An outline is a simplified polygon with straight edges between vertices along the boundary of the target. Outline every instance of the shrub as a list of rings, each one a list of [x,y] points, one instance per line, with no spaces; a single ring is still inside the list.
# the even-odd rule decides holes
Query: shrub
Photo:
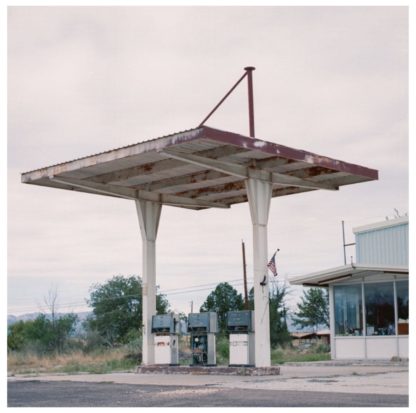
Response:
[[[316,353],[323,354],[321,353],[326,353],[330,352],[330,346],[328,344],[320,343],[313,347],[313,349]]]
[[[74,331],[77,318],[76,314],[67,314],[55,319],[50,319],[44,314],[40,314],[35,320],[25,321],[21,321],[9,327],[8,332],[8,350],[21,351],[25,351],[30,350],[40,354],[59,353],[65,351],[71,336]]]
[[[136,329],[131,329],[125,337],[126,343],[123,347],[126,353],[125,358],[127,360],[136,361],[137,364],[141,363],[142,357],[142,335],[140,330]]]
[[[100,335],[98,331],[94,330],[87,330],[87,331],[83,338],[84,338],[84,343],[83,350],[86,354],[94,352],[100,352],[106,349],[107,348],[107,344],[104,338]]]
[[[229,362],[229,341],[228,337],[224,336],[218,336],[216,344],[216,348],[217,364],[228,364]]]

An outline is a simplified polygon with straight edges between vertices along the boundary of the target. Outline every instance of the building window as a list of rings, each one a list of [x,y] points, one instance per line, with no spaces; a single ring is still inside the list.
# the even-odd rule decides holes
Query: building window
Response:
[[[373,284],[365,284],[365,298],[366,320],[366,332],[367,336],[378,336],[395,335],[394,296],[393,283],[375,283]]]
[[[409,289],[408,280],[404,281],[400,281],[396,282],[397,303],[398,317],[398,335],[408,335],[408,329],[409,323],[408,319],[409,293]]]
[[[361,285],[350,285],[346,286],[334,286],[334,296],[335,318],[335,335],[344,335],[359,336],[363,334],[362,307],[362,292]]]

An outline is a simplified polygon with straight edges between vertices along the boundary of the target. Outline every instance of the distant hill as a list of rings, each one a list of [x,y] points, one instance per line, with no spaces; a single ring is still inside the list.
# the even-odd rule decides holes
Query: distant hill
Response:
[[[13,315],[7,315],[7,325],[8,327],[20,321],[27,321],[34,320],[42,313],[38,312],[29,313],[17,316]],[[83,323],[92,312],[86,311],[88,312],[79,312],[75,313],[78,317],[78,321],[75,328],[75,336],[83,332]],[[56,316],[61,317],[69,313],[57,313]],[[51,318],[50,314],[46,314],[46,317]]]
[[[12,314],[7,316],[7,324],[8,326],[20,321],[28,321],[36,319],[36,318],[43,313],[39,312],[35,312],[33,313],[29,313],[17,316]],[[92,312],[86,311],[88,312],[77,312],[73,313],[76,314],[81,322],[85,320]],[[56,315],[57,317],[61,317],[69,313],[57,313]],[[46,318],[50,318],[50,314],[46,314]]]
[[[7,324],[8,326],[20,321],[27,321],[36,319],[41,313],[37,312],[33,313],[29,313],[17,316],[13,315],[8,315],[7,318]]]

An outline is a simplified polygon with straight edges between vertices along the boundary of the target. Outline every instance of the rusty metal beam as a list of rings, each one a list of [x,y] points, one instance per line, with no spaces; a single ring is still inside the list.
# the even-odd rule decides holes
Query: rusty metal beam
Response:
[[[229,192],[242,191],[245,195],[245,180],[235,180],[232,182],[224,183],[198,188],[175,192],[176,195],[181,196],[200,199],[200,197],[211,197],[212,195],[221,194],[218,200],[227,199],[231,197],[226,195]],[[287,186],[283,184],[279,184],[273,183],[273,196],[280,196],[290,194],[295,192],[299,192],[299,187]],[[276,189],[276,185],[281,186]]]
[[[305,163],[282,158],[277,156],[273,156],[265,159],[259,160],[256,161],[256,165],[262,169],[277,169],[276,172],[284,172],[285,170],[280,168],[282,168],[290,164],[297,163],[299,167],[303,165]]]
[[[49,180],[60,184],[67,185],[72,188],[77,188],[86,190],[95,193],[105,195],[115,196],[121,198],[130,200],[134,200],[138,199],[136,191],[126,187],[122,187],[111,185],[106,185],[73,178],[60,177],[54,176],[50,176]]]
[[[318,176],[322,176],[325,175],[325,178],[327,178],[331,179],[333,174],[337,173],[337,171],[331,170],[327,168],[322,167],[318,166],[307,166],[309,167],[304,167],[294,170],[288,171],[286,174],[290,176],[294,176],[303,179],[313,178]]]
[[[226,174],[210,170],[205,170],[203,171],[176,177],[162,179],[148,184],[148,183],[135,186],[136,189],[145,189],[149,191],[172,192],[178,192],[174,189],[178,187],[188,186],[189,190],[196,189],[199,187],[203,187],[210,184],[210,182],[219,181],[217,180],[227,181],[227,182],[234,179]],[[226,183],[225,181],[220,183]]]
[[[88,178],[88,181],[105,184],[112,183],[116,183],[120,185],[124,183],[127,185],[129,180],[135,177],[140,176],[148,175],[173,169],[183,165],[174,160],[163,160],[161,161],[153,162],[127,168],[112,172],[102,174],[91,177]]]
[[[121,198],[133,200],[144,200],[173,206],[186,207],[204,207],[229,208],[229,205],[214,202],[192,199],[169,194],[162,194],[154,192],[133,189],[131,188],[108,184],[102,184],[73,178],[57,177],[53,176],[49,178],[51,181],[77,188],[89,190],[90,192],[106,195],[117,196]]]
[[[100,183],[116,183],[120,184],[124,183],[127,184],[129,180],[138,176],[150,175],[155,173],[167,171],[185,166],[182,162],[172,159],[166,159],[123,169],[120,170],[94,176],[95,177],[89,177],[88,180]],[[198,155],[210,158],[223,158],[246,151],[245,149],[227,145],[228,146],[223,146],[198,152],[196,152]]]
[[[174,153],[163,151],[159,154],[175,159],[199,166],[209,168],[219,172],[235,176],[244,179],[253,178],[271,182],[275,184],[303,187],[316,189],[337,190],[336,186],[323,183],[319,183],[312,181],[277,173],[264,171],[250,168],[236,164],[224,162],[195,155]]]
[[[133,186],[137,189],[145,189],[150,191],[157,190],[163,192],[174,193],[172,192],[178,193],[174,188],[186,186],[190,187],[179,191],[181,192],[190,191],[210,185],[210,180],[213,185],[221,185],[230,182],[236,182],[229,175],[224,173],[207,169],[203,171],[176,176],[176,177],[160,179],[151,183],[145,183]],[[269,170],[267,169],[273,166],[273,172],[281,173],[287,169],[296,169],[296,173],[290,175],[301,177],[306,177],[308,175],[302,176],[303,169],[299,169],[301,165],[311,168],[308,164],[292,161],[277,157],[273,157],[265,160],[255,160],[256,168]],[[213,182],[219,180],[223,182]]]
[[[278,188],[272,190],[272,197],[284,196],[306,192],[313,191],[314,189],[305,188],[291,187],[284,188]],[[220,202],[228,205],[240,203],[247,202],[247,196],[244,192],[240,195],[234,196],[227,198],[217,198],[222,201]],[[212,202],[216,202],[215,198],[209,200]]]
[[[193,198],[215,194],[222,194],[228,192],[239,190],[245,190],[245,180],[241,180],[233,182],[217,185],[209,186],[197,189],[190,190],[186,191],[178,192],[175,195],[188,197]]]
[[[236,164],[227,163],[212,159],[206,158],[201,156],[186,154],[161,151],[160,154],[165,157],[174,159],[201,167],[205,168],[209,168],[216,171],[226,174],[235,176],[241,178],[247,178],[247,167]]]

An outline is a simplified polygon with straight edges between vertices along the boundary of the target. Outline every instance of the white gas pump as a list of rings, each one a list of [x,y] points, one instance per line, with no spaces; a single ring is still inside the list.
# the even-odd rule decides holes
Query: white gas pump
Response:
[[[155,364],[175,365],[179,365],[179,317],[174,314],[168,314],[166,315],[154,315],[152,318],[152,333],[154,334],[155,356]]]
[[[233,311],[227,313],[227,329],[229,333],[229,366],[255,366],[255,355],[254,348],[255,350],[254,331],[254,311]]]

